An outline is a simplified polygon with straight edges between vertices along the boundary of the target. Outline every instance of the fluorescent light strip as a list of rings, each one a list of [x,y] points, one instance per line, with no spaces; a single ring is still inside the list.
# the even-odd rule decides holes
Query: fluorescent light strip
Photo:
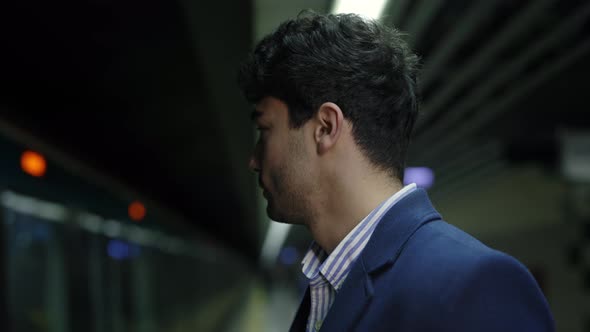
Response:
[[[366,18],[375,19],[379,19],[383,14],[385,8],[387,4],[388,0],[334,0],[331,12],[334,14],[343,13],[353,13],[358,14]]]
[[[104,219],[100,216],[89,213],[85,211],[81,211],[75,214],[74,219],[77,225],[86,231],[95,234],[102,234],[113,239],[122,239],[127,240],[134,244],[141,245],[147,247],[158,248],[165,252],[178,255],[185,254],[200,259],[215,262],[215,252],[205,255],[201,253],[204,249],[195,247],[188,241],[169,236],[159,232],[143,228],[113,219]],[[49,222],[64,223],[72,211],[60,204],[46,201],[9,191],[0,192],[0,208],[3,206],[11,210],[27,215],[42,219]]]

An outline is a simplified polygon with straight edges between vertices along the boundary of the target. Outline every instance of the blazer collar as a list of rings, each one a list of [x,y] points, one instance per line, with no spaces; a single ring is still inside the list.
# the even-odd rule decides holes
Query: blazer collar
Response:
[[[289,332],[305,332],[308,318],[310,313],[311,300],[310,297],[310,290],[308,286],[295,317],[289,330]]]
[[[426,192],[422,189],[416,189],[394,205],[382,218],[363,252],[351,270],[337,296],[336,300],[325,319],[320,331],[343,331],[354,330],[354,325],[359,322],[359,317],[366,308],[374,294],[373,277],[381,271],[385,271],[393,265],[399,256],[408,240],[420,227],[429,222],[441,219],[429,200]],[[302,318],[298,313],[298,319]]]
[[[385,214],[375,230],[369,242],[361,255],[367,273],[371,273],[381,268],[385,265],[391,265],[396,261],[409,238],[423,225],[434,220],[441,219],[440,214],[435,210],[424,189],[418,188],[398,202]]]

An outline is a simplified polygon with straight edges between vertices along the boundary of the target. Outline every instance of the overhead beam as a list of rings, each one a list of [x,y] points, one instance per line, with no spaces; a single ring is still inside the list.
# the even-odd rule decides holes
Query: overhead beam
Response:
[[[421,1],[411,14],[404,29],[408,34],[408,43],[414,47],[416,47],[418,42],[421,40],[424,33],[432,20],[436,14],[444,4],[444,1]]]
[[[447,181],[431,191],[431,195],[434,201],[437,201],[442,198],[447,198],[453,195],[461,194],[464,191],[469,191],[476,184],[481,184],[492,180],[504,172],[508,171],[508,162],[501,160],[496,160],[490,162],[482,163],[472,170],[463,172],[460,176],[456,177],[451,180]]]
[[[391,26],[396,28],[400,28],[400,24],[402,16],[405,12],[411,0],[390,0],[386,6],[384,10],[384,14],[382,17],[382,22],[386,25]]]
[[[442,184],[449,180],[461,175],[470,169],[472,169],[474,165],[499,159],[502,157],[502,146],[500,142],[496,140],[491,140],[483,143],[478,143],[471,141],[464,141],[463,144],[455,149],[449,151],[447,152],[456,157],[445,159],[442,163],[435,167],[434,166],[436,179],[434,188],[438,188]]]
[[[585,42],[575,47],[574,49],[562,52],[564,55],[527,77],[527,79],[521,81],[503,97],[491,101],[480,109],[478,111],[479,116],[462,121],[458,127],[450,130],[444,135],[444,139],[439,138],[429,141],[428,144],[423,144],[424,150],[420,151],[420,161],[435,160],[445,154],[448,149],[457,144],[466,138],[482,129],[482,127],[501,114],[510,110],[510,106],[531,92],[540,85],[560,73],[566,68],[587,56],[590,52],[590,40],[586,40]]]
[[[502,68],[493,72],[491,76],[480,84],[477,84],[468,96],[462,98],[457,104],[452,106],[445,114],[444,118],[431,126],[415,142],[417,146],[426,145],[440,137],[444,137],[445,133],[450,132],[453,126],[460,122],[468,112],[473,111],[485,103],[491,97],[495,90],[503,85],[508,84],[517,80],[520,73],[529,65],[531,61],[541,56],[553,48],[557,47],[559,43],[583,27],[590,17],[590,4],[588,4],[575,13],[572,17],[565,20],[556,28],[551,31],[546,37],[533,43],[533,45],[525,46],[525,50],[513,60],[506,64],[502,64]],[[478,111],[477,116],[485,116],[484,112]]]
[[[488,14],[497,6],[497,1],[484,1],[477,1],[471,6],[466,15],[460,17],[458,22],[454,24],[451,32],[440,38],[437,44],[433,48],[435,51],[429,56],[421,73],[420,82],[422,90],[426,90],[431,85],[435,78],[440,75],[441,69],[462,43],[469,39],[478,26],[486,24],[493,16]]]
[[[495,56],[501,52],[510,42],[519,37],[529,30],[533,24],[540,16],[555,0],[541,0],[530,2],[530,5],[524,8],[519,14],[514,16],[510,22],[499,32],[497,36],[493,39],[464,65],[459,69],[457,73],[448,79],[446,84],[430,99],[425,104],[422,111],[422,115],[418,120],[416,126],[417,130],[421,129],[433,116],[434,114],[447,104],[455,95],[458,90],[464,87],[483,70],[489,67]]]

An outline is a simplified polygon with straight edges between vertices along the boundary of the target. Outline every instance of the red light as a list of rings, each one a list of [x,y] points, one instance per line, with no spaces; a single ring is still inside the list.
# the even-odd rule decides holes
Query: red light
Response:
[[[21,155],[21,167],[24,172],[32,176],[37,177],[42,177],[46,173],[47,165],[45,158],[39,153],[28,150]]]
[[[145,216],[146,214],[146,210],[145,206],[141,203],[137,201],[134,201],[129,205],[128,210],[129,217],[133,220],[138,222],[142,220]]]

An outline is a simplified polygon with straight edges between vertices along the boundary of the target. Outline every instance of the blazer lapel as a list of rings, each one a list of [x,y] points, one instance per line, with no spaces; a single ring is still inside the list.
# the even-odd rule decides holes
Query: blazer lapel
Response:
[[[310,298],[310,290],[308,286],[305,294],[297,312],[294,320],[289,331],[290,332],[305,332],[308,318],[309,317],[311,301]]]
[[[372,282],[365,269],[361,257],[355,263],[341,288],[337,294],[334,303],[330,309],[321,327],[320,331],[348,331],[353,329],[355,325],[359,320],[360,315],[369,303],[374,293]]]
[[[377,226],[369,242],[361,255],[368,273],[371,274],[382,268],[393,265],[403,250],[407,242],[416,231],[425,224],[432,221],[441,220],[441,216],[434,208],[431,203],[425,190],[418,188],[394,205],[384,216]]]
[[[411,193],[393,206],[383,217],[377,226],[362,254],[354,264],[342,287],[336,295],[336,299],[321,327],[321,331],[352,331],[360,320],[361,315],[370,303],[371,299],[374,295],[373,278],[381,272],[392,267],[402,251],[409,238],[422,226],[427,223],[441,218],[430,202],[426,193],[423,189],[417,189]]]

